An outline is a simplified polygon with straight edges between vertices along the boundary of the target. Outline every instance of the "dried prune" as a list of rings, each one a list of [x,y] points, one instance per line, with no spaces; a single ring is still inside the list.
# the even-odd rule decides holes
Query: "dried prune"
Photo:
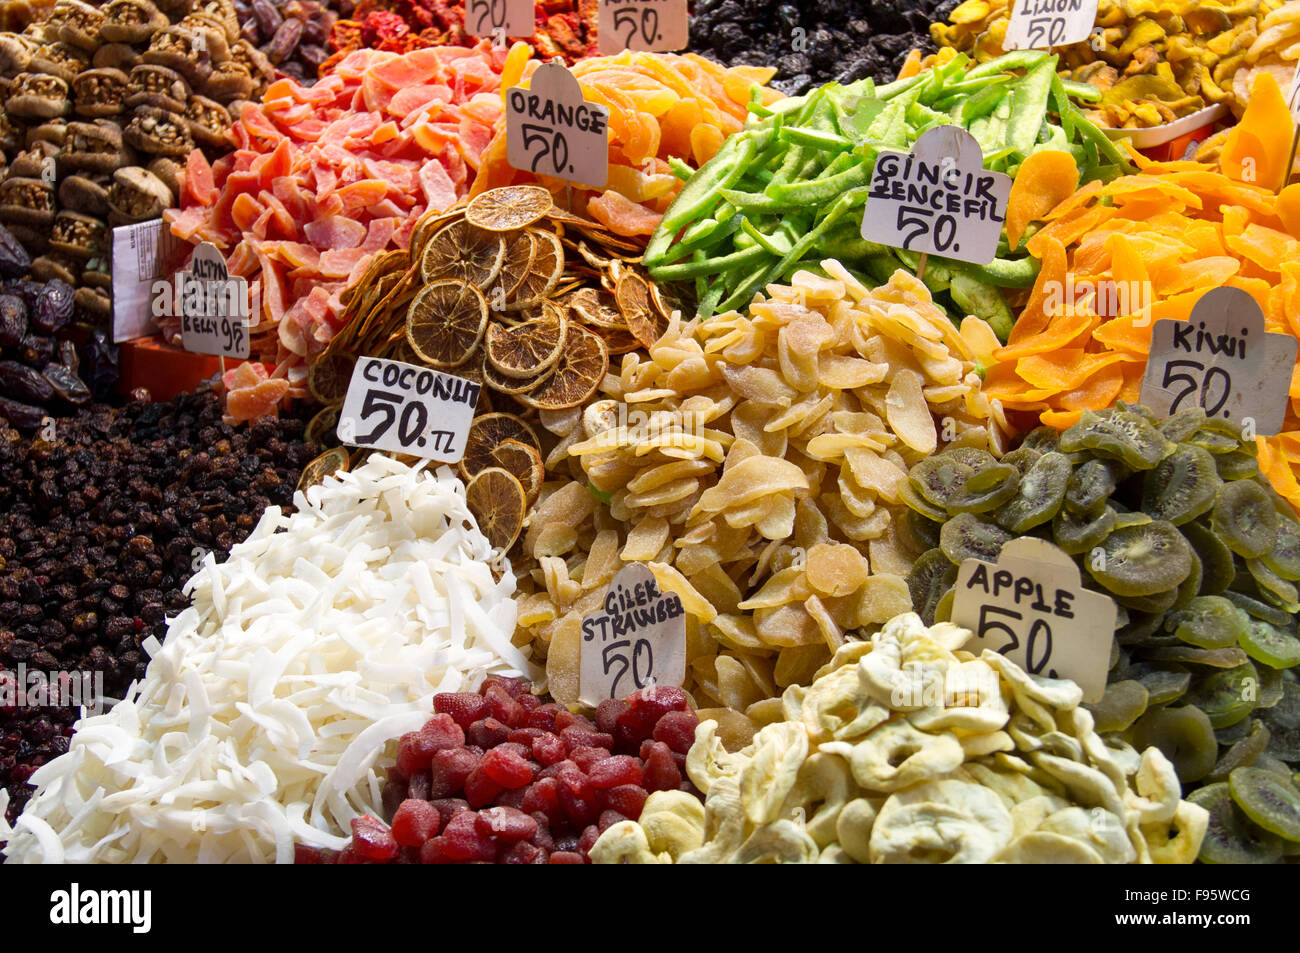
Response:
[[[12,347],[20,344],[27,332],[27,311],[25,302],[19,296],[8,294],[0,294],[0,347]]]
[[[27,251],[17,239],[7,228],[0,226],[0,277],[7,279],[15,279],[21,277],[29,271],[32,261]]]
[[[51,362],[42,372],[42,377],[47,381],[54,393],[66,401],[73,404],[86,404],[91,398],[91,393],[86,384],[79,378],[75,372],[61,364]]]
[[[36,404],[45,404],[54,398],[55,391],[51,384],[39,373],[31,368],[13,361],[0,361],[0,393],[15,400]]]
[[[45,335],[54,334],[70,323],[74,310],[74,289],[67,283],[58,279],[52,279],[44,284],[36,297],[29,317],[32,325]]]

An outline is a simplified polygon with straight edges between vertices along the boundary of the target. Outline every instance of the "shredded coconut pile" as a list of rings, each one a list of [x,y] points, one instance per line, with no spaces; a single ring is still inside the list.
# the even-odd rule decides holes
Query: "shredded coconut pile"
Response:
[[[487,674],[541,675],[510,639],[515,629],[514,578],[508,568],[494,580],[490,545],[468,513],[463,485],[447,467],[433,473],[376,454],[355,472],[339,474],[297,496],[293,516],[269,507],[252,535],[219,566],[211,555],[187,586],[193,605],[170,622],[164,645],[148,644],[152,659],[145,677],[111,712],[81,720],[68,752],[39,769],[31,780],[39,788],[15,824],[7,850],[9,862],[292,862],[294,841],[341,850],[353,816],[379,811],[382,768],[375,765],[399,735],[419,728],[430,717],[434,693],[476,688]]]

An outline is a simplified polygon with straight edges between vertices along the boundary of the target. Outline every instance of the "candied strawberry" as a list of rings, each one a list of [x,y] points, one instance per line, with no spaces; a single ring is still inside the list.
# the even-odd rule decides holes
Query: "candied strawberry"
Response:
[[[598,730],[605,733],[616,734],[616,719],[629,707],[626,701],[622,699],[606,699],[597,706],[595,714],[595,722]]]
[[[507,789],[502,791],[495,800],[495,806],[501,806],[521,809],[528,787],[520,787],[513,789]]]
[[[458,724],[447,714],[436,714],[419,731],[404,734],[399,743],[397,766],[400,772],[409,778],[424,769],[428,768],[433,755],[442,750],[461,747],[465,741],[464,733]]]
[[[546,778],[535,782],[526,789],[521,808],[524,812],[531,814],[539,813],[550,819],[555,819],[562,816],[558,793],[560,783],[554,778]]]
[[[412,776],[407,787],[404,799],[430,800],[431,778],[429,771],[421,771]]]
[[[644,788],[636,785],[620,785],[606,791],[606,803],[609,810],[616,811],[630,819],[639,819],[649,793]]]
[[[608,748],[600,747],[587,747],[576,747],[571,750],[569,757],[584,773],[589,773],[593,765],[610,757],[611,753]]]
[[[599,828],[595,823],[586,827],[583,831],[578,842],[578,852],[585,858],[587,857],[591,848],[599,838],[601,832]]]
[[[476,809],[490,805],[503,790],[502,786],[493,781],[484,769],[481,762],[467,778],[464,787],[464,795],[470,806]]]
[[[541,700],[536,696],[530,693],[525,693],[520,695],[516,696],[516,700],[527,714],[540,709],[542,704]]]
[[[519,841],[502,848],[498,855],[498,864],[529,864],[546,863],[548,855],[542,848],[525,841]]]
[[[486,677],[480,690],[485,697],[493,686],[501,687],[512,698],[517,699],[529,694],[531,690],[531,682],[526,678],[495,675]]]
[[[467,730],[472,723],[484,717],[487,712],[487,701],[477,693],[459,692],[457,693],[440,693],[434,696],[434,712],[449,714],[461,728]]]
[[[457,861],[447,854],[445,848],[445,839],[439,836],[435,836],[424,843],[420,849],[420,863],[425,864],[449,864]]]
[[[538,832],[538,822],[525,812],[509,807],[495,806],[478,812],[476,824],[479,832],[506,841],[531,840]]]
[[[407,799],[400,805],[393,818],[392,833],[398,844],[404,847],[419,847],[427,840],[437,834],[442,825],[440,812],[428,802],[423,800]]]
[[[480,763],[481,770],[494,782],[504,788],[521,788],[533,781],[533,770],[528,760],[516,751],[502,745],[487,752]]]
[[[644,760],[643,773],[643,786],[650,792],[676,789],[682,782],[682,775],[669,747],[662,742],[653,742],[648,755]]]
[[[493,861],[496,855],[496,848],[490,836],[480,833],[477,822],[477,815],[472,812],[463,812],[455,816],[444,829],[439,839],[443,842],[443,851],[454,860],[465,861]]]
[[[302,864],[315,865],[330,863],[333,857],[333,853],[321,848],[310,847],[302,844],[295,844],[294,865]]]
[[[511,728],[520,726],[525,723],[526,711],[504,688],[494,684],[487,689],[484,696],[488,704],[488,710],[491,716],[504,725]]]
[[[518,742],[508,741],[494,747],[492,750],[506,752],[512,752],[525,760],[532,759],[531,740],[527,744]]]
[[[548,733],[542,729],[529,727],[511,729],[507,739],[508,743],[514,743],[523,745],[529,748],[530,752],[533,741],[537,738]]]
[[[550,853],[549,860],[549,864],[583,864],[587,862],[583,855],[577,852],[563,851],[558,851]]]
[[[531,816],[538,821],[538,832],[531,841],[548,853],[556,849],[556,845],[550,829],[550,822],[545,815],[535,811]]]
[[[600,813],[597,826],[602,834],[610,827],[625,820],[629,819],[617,810],[607,809]]]
[[[559,712],[564,711],[562,707],[553,703],[547,703],[533,711],[528,712],[527,723],[530,727],[536,727],[548,732],[557,732],[556,719]]]
[[[689,706],[686,694],[677,688],[657,686],[635,692],[628,699],[629,709],[617,718],[619,743],[630,747],[651,737],[656,723],[670,711],[688,710]]]
[[[547,766],[538,775],[538,779],[557,778],[567,769],[577,769],[581,773],[574,762],[568,759],[565,759]]]
[[[565,815],[575,827],[582,827],[595,822],[600,812],[600,805],[596,797],[597,792],[588,785],[580,788],[575,788],[561,782],[559,789],[559,799]]]
[[[430,767],[430,795],[435,799],[460,795],[469,776],[477,766],[480,759],[468,748],[444,749],[433,756]]]
[[[568,749],[561,738],[549,732],[544,732],[532,741],[532,755],[542,766],[549,766],[565,760]]]
[[[598,789],[608,789],[623,785],[640,785],[642,781],[642,767],[639,759],[626,755],[616,755],[604,759],[591,766],[587,772],[592,786]]]
[[[439,827],[445,827],[456,814],[471,810],[468,802],[461,798],[441,798],[430,802],[433,807],[439,811],[441,822]]]
[[[595,725],[591,720],[580,714],[571,712],[566,709],[562,709],[556,713],[556,730],[561,731],[568,727],[577,727],[587,731],[595,731]]]
[[[508,739],[510,728],[493,717],[487,717],[474,722],[467,731],[467,737],[470,744],[476,745],[486,750],[504,742]]]
[[[352,840],[350,847],[363,859],[373,861],[388,861],[396,857],[399,851],[399,845],[389,828],[380,820],[371,815],[362,816],[351,820]]]
[[[613,749],[614,739],[612,735],[591,730],[575,725],[561,728],[560,735],[571,750],[578,747],[595,747]]]
[[[675,753],[686,754],[694,742],[695,731],[700,719],[691,711],[672,711],[663,715],[656,724],[653,731],[653,738],[668,745]]]
[[[353,844],[349,844],[340,851],[335,861],[336,864],[364,864],[370,862],[360,853],[357,850]]]

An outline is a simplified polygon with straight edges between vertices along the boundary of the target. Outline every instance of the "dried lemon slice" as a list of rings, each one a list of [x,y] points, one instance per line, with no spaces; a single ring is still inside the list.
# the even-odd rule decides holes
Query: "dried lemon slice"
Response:
[[[473,419],[467,436],[465,453],[459,466],[460,472],[467,479],[484,468],[494,465],[491,453],[495,448],[506,440],[516,440],[532,447],[540,453],[541,446],[536,434],[527,422],[515,415],[507,413],[496,412],[481,414]]]
[[[485,192],[471,199],[465,211],[465,218],[471,224],[487,231],[498,232],[512,231],[524,228],[540,220],[553,210],[554,206],[550,192],[546,189],[535,185],[502,186]]]
[[[654,344],[668,328],[668,321],[652,307],[649,283],[631,270],[624,270],[618,278],[615,293],[617,303],[632,334],[647,348]]]
[[[642,347],[641,342],[626,329],[601,329],[599,333],[606,345],[609,355],[614,356],[629,353]]]
[[[350,453],[342,447],[335,447],[321,454],[309,462],[302,470],[297,486],[297,491],[305,491],[308,487],[321,483],[328,476],[340,470],[346,471],[350,464]]]
[[[478,289],[463,280],[442,280],[426,285],[411,303],[406,319],[406,336],[413,349],[426,362],[438,368],[457,368],[469,362],[479,347],[487,325],[488,311],[486,300]]]
[[[601,328],[627,330],[627,324],[613,295],[598,288],[589,286],[582,288],[571,294],[565,299],[565,303],[572,309],[575,317],[586,324]]]
[[[478,471],[469,482],[466,489],[467,504],[480,529],[494,548],[508,550],[522,530],[524,515],[527,507],[525,491],[520,481],[511,473],[501,467],[493,466]]]
[[[569,321],[564,310],[546,301],[542,316],[511,328],[496,324],[489,325],[486,335],[486,347],[488,362],[498,372],[508,378],[519,379],[532,378],[551,369],[558,361],[566,340]]]
[[[529,231],[522,231],[506,237],[506,250],[501,268],[490,289],[484,289],[489,298],[490,307],[499,315],[516,294],[531,270],[536,244]]]
[[[421,275],[425,282],[451,278],[464,280],[479,288],[489,287],[500,270],[505,255],[506,243],[501,235],[474,227],[463,219],[457,219],[444,226],[430,238],[421,255]]]
[[[527,378],[514,378],[508,377],[496,370],[490,362],[485,360],[482,366],[482,370],[485,381],[489,387],[501,393],[512,396],[516,396],[532,390],[538,387],[548,379],[554,371],[553,366]]]
[[[308,443],[323,444],[332,437],[337,426],[341,405],[335,404],[324,408],[314,415],[304,429],[303,438]]]
[[[565,259],[563,247],[559,239],[554,233],[541,229],[529,229],[528,232],[534,240],[534,246],[531,264],[525,279],[506,304],[506,311],[519,310],[536,304],[549,295],[557,286],[565,267]]]
[[[545,471],[542,456],[535,448],[523,442],[507,439],[492,451],[492,457],[496,464],[517,478],[524,490],[526,506],[530,508],[536,503],[540,495]]]
[[[355,364],[355,356],[345,353],[324,354],[310,364],[308,375],[308,388],[314,398],[324,404],[341,403],[345,397]]]
[[[609,369],[608,350],[599,336],[578,325],[572,323],[561,358],[550,378],[533,391],[519,395],[518,400],[528,406],[540,410],[562,410],[577,406],[594,394]]]

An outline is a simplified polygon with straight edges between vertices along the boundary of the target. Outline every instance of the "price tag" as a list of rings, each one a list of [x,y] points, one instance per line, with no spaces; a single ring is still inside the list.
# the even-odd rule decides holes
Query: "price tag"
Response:
[[[598,47],[601,54],[613,54],[626,50],[663,52],[684,49],[688,43],[688,12],[686,0],[599,0],[597,20]]]
[[[189,352],[246,359],[250,352],[248,285],[242,277],[229,275],[224,258],[214,244],[203,242],[195,249],[189,270],[176,274],[174,313],[181,317],[182,345]]]
[[[481,388],[481,384],[425,367],[373,357],[363,357],[358,360],[351,377],[336,431],[340,440],[346,444],[408,454],[453,464],[462,460],[470,426]]]
[[[911,152],[881,151],[876,160],[861,229],[862,238],[894,247],[984,265],[995,259],[1012,183],[1010,175],[984,170],[982,151],[973,136],[957,126],[940,126],[923,133]]]
[[[1089,38],[1095,24],[1098,4],[1097,0],[1013,0],[1013,5],[1002,46],[1004,50],[1043,49],[1083,42]]]
[[[582,623],[579,696],[584,703],[594,707],[604,700],[625,697],[637,690],[657,684],[678,687],[685,678],[685,613],[680,598],[674,593],[660,591],[653,573],[642,563],[632,563],[621,570],[608,585],[602,609],[586,616]]]
[[[1266,333],[1264,316],[1256,301],[1242,289],[1224,287],[1208,290],[1196,303],[1188,321],[1160,320],[1154,323],[1150,354],[1141,386],[1141,402],[1163,417],[1199,404],[1208,415],[1253,427],[1254,433],[1266,436],[1277,434],[1282,428],[1297,351],[1297,339],[1287,334]]]
[[[157,303],[161,294],[163,302],[170,300],[172,285],[162,278],[170,258],[175,254],[178,243],[161,219],[113,228],[112,242],[113,318],[113,342],[118,343],[153,333],[153,317],[171,312],[167,309],[158,310]]]
[[[531,0],[465,0],[465,22],[467,32],[476,37],[491,37],[495,34],[513,38],[529,38],[535,33],[534,4]]]
[[[507,94],[507,161],[512,168],[558,178],[593,188],[604,188],[608,172],[608,111],[606,107],[585,101],[576,78],[563,65],[547,62],[532,75],[530,88],[512,87]]]
[[[1117,613],[1113,599],[1083,587],[1078,567],[1070,556],[1052,544],[1033,537],[1021,537],[1005,543],[996,564],[976,559],[965,559],[959,569],[950,621],[975,633],[963,648],[977,654],[987,647],[1007,656],[1033,675],[1074,679],[1083,689],[1085,702],[1099,702],[1104,694]]]

